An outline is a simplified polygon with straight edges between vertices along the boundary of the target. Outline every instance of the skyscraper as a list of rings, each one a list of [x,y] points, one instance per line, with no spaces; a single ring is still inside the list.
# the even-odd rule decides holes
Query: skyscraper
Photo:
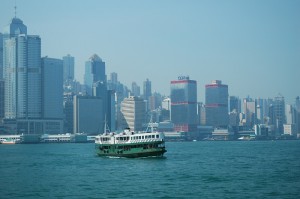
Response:
[[[4,117],[4,80],[2,79],[0,79],[0,119],[1,121]]]
[[[175,80],[171,81],[171,121],[174,123],[176,131],[193,132],[197,130],[197,82],[194,80],[190,80],[188,76],[186,77],[182,76]]]
[[[244,111],[243,111],[245,115],[245,124],[249,129],[254,128],[252,127],[256,124],[257,114],[257,106],[256,101],[249,97],[243,100],[243,105]]]
[[[88,96],[77,96],[75,95],[73,100],[74,108],[74,123],[73,132],[76,133],[85,133],[91,135],[96,135],[100,133],[103,133],[104,129],[104,121],[105,119],[101,113],[103,112],[103,106],[102,99],[98,97]]]
[[[299,135],[300,133],[300,97],[298,96],[297,96],[295,101],[296,117],[296,131]]]
[[[144,100],[138,97],[131,96],[127,98],[126,98],[122,101],[121,106],[122,124],[123,128],[129,128],[133,131],[139,131],[143,130],[143,124],[145,121],[145,105]]]
[[[138,97],[140,96],[140,88],[137,84],[136,82],[132,82],[132,87],[131,92],[132,90],[132,95]]]
[[[285,112],[286,122],[284,123],[289,124],[294,124],[295,126],[296,122],[296,110],[294,106],[290,104],[286,104],[285,107]]]
[[[0,34],[0,79],[4,78],[3,77],[3,36],[1,32]]]
[[[221,80],[215,80],[210,84],[205,85],[205,96],[206,118],[206,124],[211,126],[223,128],[227,128],[228,124],[228,85],[222,84]]]
[[[42,82],[43,86],[42,93],[43,115],[43,118],[54,119],[58,119],[62,120],[63,118],[63,60],[45,57],[43,58],[42,59]]]
[[[283,135],[283,124],[284,124],[286,120],[285,115],[285,101],[283,96],[279,95],[280,96],[275,97],[273,101],[273,113],[271,117],[272,124],[275,126],[275,136],[280,136],[282,133]]]
[[[231,112],[235,109],[237,113],[240,113],[241,111],[241,101],[238,97],[234,96],[230,96],[229,99],[229,112]]]
[[[13,18],[10,24],[7,26],[3,36],[4,38],[4,46],[3,63],[5,83],[5,118],[40,118],[42,114],[41,87],[41,40],[39,36],[27,35],[27,28],[19,18]]]
[[[151,86],[151,81],[147,78],[145,82],[144,80],[143,86],[143,90],[144,100],[148,100],[151,95],[152,95]]]
[[[108,106],[108,100],[109,102],[108,96],[108,92],[106,83],[101,81],[100,81],[93,83],[93,91],[92,95],[101,99],[103,101],[101,101],[103,109],[99,114],[101,114],[101,117],[107,119],[106,121],[108,126],[111,126],[109,118],[105,118],[108,116],[108,111],[112,110]],[[103,127],[104,128],[101,127],[102,128],[101,130],[105,128]]]
[[[85,64],[85,68],[84,83],[86,87],[86,91],[88,95],[92,95],[92,89],[93,83],[100,81],[100,82],[104,82],[106,83],[105,64],[102,60],[98,55],[94,54],[94,55],[89,58],[89,59]]]
[[[114,72],[110,74],[110,79],[112,83],[112,84],[117,85],[118,81],[118,74]]]
[[[68,55],[63,57],[63,80],[64,82],[69,81],[73,81],[74,79],[74,57],[72,57],[72,56],[68,54]]]

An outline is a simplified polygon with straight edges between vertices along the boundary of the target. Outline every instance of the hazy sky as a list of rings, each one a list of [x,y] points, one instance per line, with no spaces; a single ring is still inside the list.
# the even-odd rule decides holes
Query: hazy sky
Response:
[[[205,90],[204,86],[212,80],[218,79],[229,85],[229,94],[238,96],[242,98],[249,95],[254,98],[259,97],[263,98],[274,97],[281,93],[289,103],[293,103],[296,96],[300,95],[300,0],[209,0],[205,1],[199,0],[111,0],[107,1],[97,0],[17,0],[17,17],[23,20],[28,29],[28,34],[40,35],[42,42],[42,55],[57,58],[70,54],[75,57],[75,77],[82,82],[84,71],[84,64],[92,54],[97,53],[106,63],[106,69],[108,78],[111,72],[117,72],[119,80],[130,88],[132,81],[136,81],[142,90],[143,81],[147,78],[152,81],[152,89],[166,95],[170,94],[170,80],[176,80],[179,75],[189,75],[191,79],[196,80],[198,88],[198,101],[204,101]],[[1,32],[14,15],[14,0],[0,0],[0,22]]]

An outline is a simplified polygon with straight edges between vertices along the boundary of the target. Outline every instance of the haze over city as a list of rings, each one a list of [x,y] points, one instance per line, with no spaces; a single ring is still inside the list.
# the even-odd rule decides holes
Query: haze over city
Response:
[[[117,72],[120,81],[129,87],[134,80],[140,87],[146,78],[152,81],[152,89],[166,95],[170,94],[170,81],[176,79],[180,75],[189,75],[191,79],[196,80],[198,88],[198,101],[204,101],[204,85],[215,79],[219,79],[229,86],[229,95],[259,97],[265,98],[272,97],[282,94],[288,103],[293,103],[296,96],[300,94],[300,88],[296,85],[299,81],[300,67],[300,1],[275,1],[271,0],[259,1],[115,1],[63,1],[54,0],[40,1],[28,0],[24,1],[16,1],[17,7],[17,17],[21,18],[28,27],[28,34],[39,35],[42,40],[42,56],[61,58],[69,53],[75,57],[75,67],[76,79],[82,82],[85,62],[96,52],[106,63],[107,76],[112,72]],[[0,11],[1,15],[0,22],[1,31],[15,15],[15,1],[9,0],[1,0]]]

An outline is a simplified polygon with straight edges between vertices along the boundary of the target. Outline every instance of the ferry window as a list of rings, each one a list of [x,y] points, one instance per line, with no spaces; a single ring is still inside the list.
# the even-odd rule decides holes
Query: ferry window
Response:
[[[141,139],[141,136],[139,136],[139,139]]]
[[[152,138],[155,138],[155,135],[152,135]]]
[[[142,139],[144,139],[144,136],[142,136]]]
[[[159,138],[159,135],[156,135],[156,138]]]

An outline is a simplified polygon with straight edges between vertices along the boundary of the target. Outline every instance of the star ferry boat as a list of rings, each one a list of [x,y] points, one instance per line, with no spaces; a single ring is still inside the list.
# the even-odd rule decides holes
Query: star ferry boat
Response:
[[[99,135],[95,137],[95,146],[96,152],[98,156],[119,157],[137,158],[138,157],[162,157],[166,151],[165,146],[164,134],[160,132],[134,132],[129,129],[126,129],[122,132],[117,134],[113,133],[106,133]]]

